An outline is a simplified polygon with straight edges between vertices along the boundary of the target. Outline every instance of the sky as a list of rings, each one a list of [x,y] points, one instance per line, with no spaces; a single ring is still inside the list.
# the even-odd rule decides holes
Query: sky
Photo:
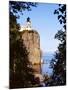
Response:
[[[56,38],[55,40],[54,37],[57,32],[57,31],[61,29],[61,27],[57,18],[57,15],[54,15],[54,10],[58,8],[58,5],[56,4],[43,3],[39,3],[37,7],[32,7],[32,11],[27,11],[27,10],[23,12],[23,16],[22,14],[18,20],[17,20],[19,24],[20,22],[21,27],[26,21],[27,17],[30,17],[32,24],[32,28],[38,31],[38,32],[40,36],[40,47],[43,53],[44,52],[55,52],[57,49],[57,45],[58,47],[59,42]]]

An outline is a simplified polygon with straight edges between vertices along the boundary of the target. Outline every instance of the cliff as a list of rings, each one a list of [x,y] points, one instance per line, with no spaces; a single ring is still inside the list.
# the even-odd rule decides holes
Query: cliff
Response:
[[[23,40],[24,45],[25,45],[28,52],[28,56],[29,60],[32,64],[32,66],[35,72],[33,73],[40,74],[41,70],[41,63],[39,62],[41,62],[40,49],[40,37],[37,31],[33,30],[27,31],[29,30],[23,30],[21,33],[21,37]]]

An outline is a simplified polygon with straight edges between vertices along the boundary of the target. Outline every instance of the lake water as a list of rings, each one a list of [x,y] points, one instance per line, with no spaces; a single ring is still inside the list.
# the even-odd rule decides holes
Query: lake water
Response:
[[[54,56],[54,54],[52,53],[47,53],[43,55],[42,58],[44,62],[44,64],[42,64],[42,72],[43,76],[45,74],[51,75],[52,73],[52,69],[50,67],[50,63],[52,59]]]

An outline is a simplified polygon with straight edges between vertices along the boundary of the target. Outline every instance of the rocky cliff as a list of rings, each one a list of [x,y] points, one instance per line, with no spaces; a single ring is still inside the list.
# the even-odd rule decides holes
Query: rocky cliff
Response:
[[[39,62],[41,62],[40,49],[40,37],[37,31],[33,30],[27,31],[29,30],[23,30],[21,33],[21,37],[23,40],[24,45],[25,45],[28,52],[28,56],[29,60],[32,64],[32,66],[35,72],[33,73],[40,74],[41,70],[41,63]]]

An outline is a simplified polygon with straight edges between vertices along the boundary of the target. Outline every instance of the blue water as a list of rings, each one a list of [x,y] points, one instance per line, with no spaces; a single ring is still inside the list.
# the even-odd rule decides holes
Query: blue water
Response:
[[[45,74],[51,75],[52,73],[52,68],[50,68],[50,63],[52,59],[54,56],[54,54],[52,53],[47,53],[43,54],[42,58],[44,62],[44,64],[42,64],[42,72],[43,76]]]

